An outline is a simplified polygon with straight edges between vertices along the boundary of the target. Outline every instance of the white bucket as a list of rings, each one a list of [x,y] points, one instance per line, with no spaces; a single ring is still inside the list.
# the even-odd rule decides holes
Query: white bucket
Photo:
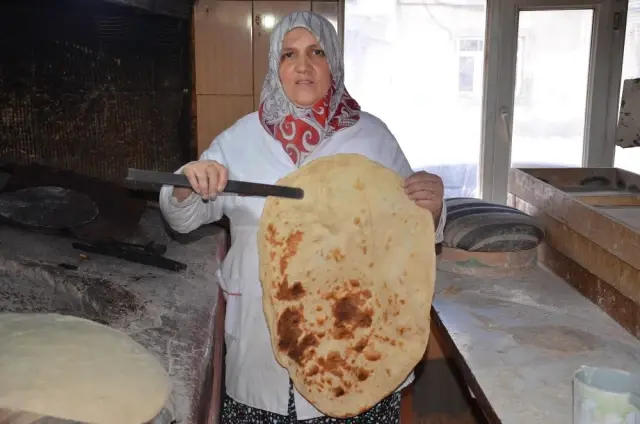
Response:
[[[605,368],[583,367],[574,374],[573,391],[574,408],[573,413],[573,424],[640,424],[640,375],[620,370]]]

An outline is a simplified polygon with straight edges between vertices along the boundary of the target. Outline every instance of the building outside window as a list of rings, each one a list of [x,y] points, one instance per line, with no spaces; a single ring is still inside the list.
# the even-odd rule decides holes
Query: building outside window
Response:
[[[457,41],[458,65],[458,91],[461,93],[468,93],[477,95],[481,95],[483,82],[482,79],[483,74],[484,52],[484,38],[462,38]]]
[[[481,96],[483,88],[484,48],[484,36],[480,37],[467,37],[459,38],[457,42],[458,68],[458,91],[462,94],[467,93],[476,96]],[[523,76],[522,72],[524,65],[524,60],[523,53],[525,50],[525,37],[519,37],[519,42],[518,57],[516,69],[516,79],[515,96],[518,98],[523,96]]]

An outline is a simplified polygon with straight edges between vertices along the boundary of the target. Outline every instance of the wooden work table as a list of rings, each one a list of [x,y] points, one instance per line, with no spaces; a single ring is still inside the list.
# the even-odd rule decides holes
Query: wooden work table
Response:
[[[434,331],[442,348],[458,369],[489,422],[509,424],[572,423],[572,376],[581,365],[606,366],[640,372],[640,342],[599,308],[562,279],[539,266],[526,276],[492,279],[463,276],[444,272],[438,273],[433,309]]]

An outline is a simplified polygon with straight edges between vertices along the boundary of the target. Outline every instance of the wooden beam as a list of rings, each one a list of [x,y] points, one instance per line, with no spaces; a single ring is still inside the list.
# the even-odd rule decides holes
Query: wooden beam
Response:
[[[640,271],[640,257],[637,253],[640,249],[640,233],[626,225],[600,212],[595,208],[580,201],[578,197],[541,180],[532,174],[518,169],[511,169],[509,179],[509,193],[534,207],[542,215],[546,215],[565,227],[577,236],[581,236],[598,248],[614,256],[618,262],[623,262]],[[598,177],[597,169],[584,169],[583,176]],[[640,297],[640,281],[634,284],[634,289]],[[579,253],[575,255],[567,254],[572,260],[580,261]],[[610,174],[612,169],[601,169],[603,176]]]
[[[640,271],[626,262],[621,260],[607,249],[597,243],[593,239],[584,236],[575,231],[569,226],[550,215],[543,210],[532,205],[524,200],[512,195],[509,201],[510,205],[536,218],[544,226],[546,234],[545,238],[547,244],[570,259],[583,268],[609,284],[625,296],[637,303],[640,304]]]
[[[591,206],[601,207],[602,206],[640,206],[640,195],[631,193],[627,194],[603,195],[583,195],[576,193],[574,195],[579,201]]]
[[[640,307],[607,282],[594,275],[563,254],[544,242],[539,248],[539,261],[574,287],[584,296],[589,299],[634,336],[640,338]]]

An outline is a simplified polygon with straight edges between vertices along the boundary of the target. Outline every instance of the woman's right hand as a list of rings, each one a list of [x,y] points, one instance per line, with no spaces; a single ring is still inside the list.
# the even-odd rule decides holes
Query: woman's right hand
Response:
[[[227,183],[228,177],[228,169],[216,161],[210,160],[199,160],[188,164],[183,168],[182,172],[188,179],[193,188],[184,188],[174,187],[173,192],[173,196],[180,202],[184,200],[194,191],[201,196],[203,200],[215,200],[219,192],[223,190]]]

